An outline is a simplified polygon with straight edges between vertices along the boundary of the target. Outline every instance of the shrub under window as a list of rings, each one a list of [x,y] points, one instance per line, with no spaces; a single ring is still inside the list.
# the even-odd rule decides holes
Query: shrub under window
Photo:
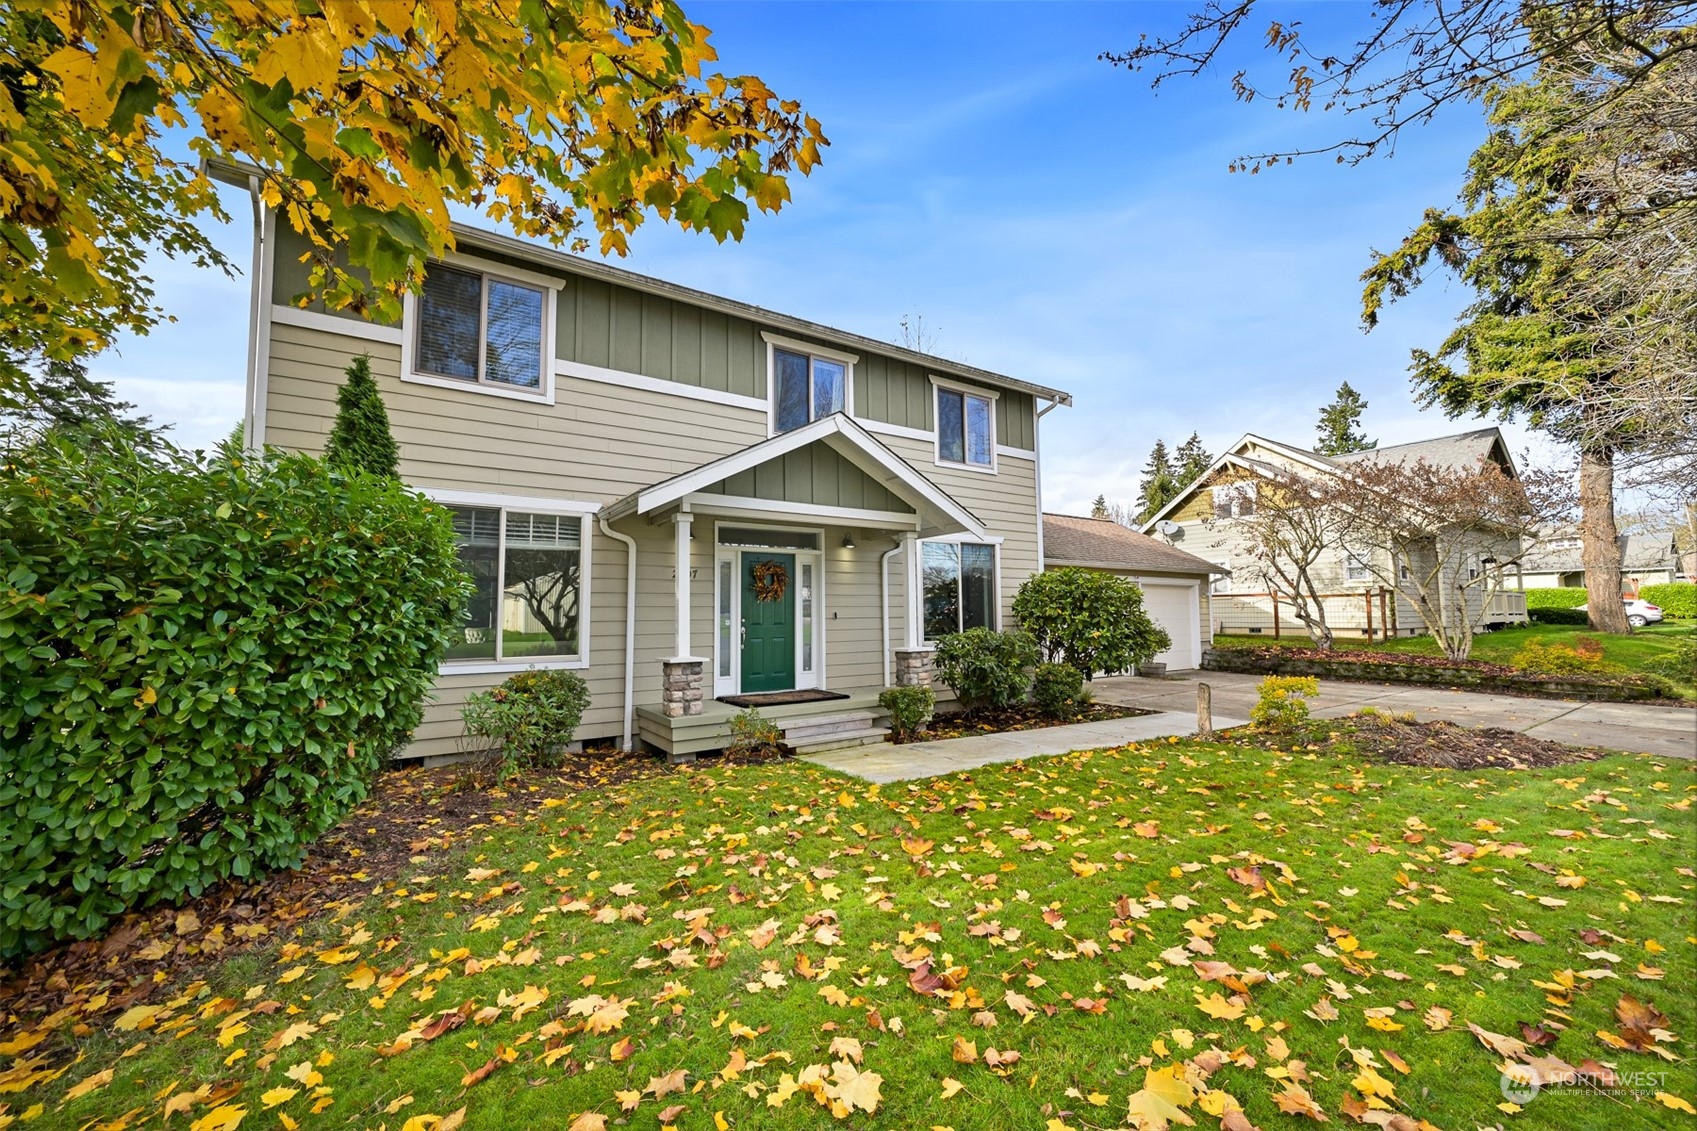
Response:
[[[950,634],[976,628],[993,628],[996,596],[995,583],[995,552],[993,546],[969,543],[925,542],[922,551],[922,581],[924,597],[924,635],[927,640],[938,640]]]

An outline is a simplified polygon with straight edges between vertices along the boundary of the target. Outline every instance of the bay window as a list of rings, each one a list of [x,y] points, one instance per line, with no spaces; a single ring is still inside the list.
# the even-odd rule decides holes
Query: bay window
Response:
[[[994,546],[973,543],[926,542],[922,544],[922,583],[924,603],[924,638],[933,641],[944,636],[976,627],[995,628],[996,595]]]
[[[584,517],[576,514],[554,514],[496,507],[451,505],[461,567],[473,578],[474,592],[465,611],[461,637],[450,646],[445,661],[522,662],[575,659],[581,656],[581,614]]]

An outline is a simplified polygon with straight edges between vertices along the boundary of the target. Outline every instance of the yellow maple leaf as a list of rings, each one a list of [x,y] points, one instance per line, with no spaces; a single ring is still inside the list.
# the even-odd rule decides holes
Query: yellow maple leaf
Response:
[[[941,1099],[948,1099],[959,1093],[965,1087],[960,1080],[945,1076],[941,1082]]]
[[[1194,1121],[1183,1109],[1192,1105],[1196,1098],[1194,1090],[1185,1077],[1183,1065],[1170,1065],[1161,1069],[1150,1069],[1146,1074],[1143,1088],[1129,1097],[1127,1121],[1141,1131],[1165,1131],[1170,1124],[1176,1123],[1183,1126],[1195,1126]]]
[[[281,1086],[265,1091],[261,1096],[261,1101],[266,1109],[274,1107],[286,1102],[299,1093],[299,1089]]]
[[[233,1105],[225,1104],[216,1108],[191,1124],[191,1131],[232,1131],[240,1125],[247,1112],[247,1108],[242,1105]]]
[[[1198,1009],[1211,1017],[1221,1020],[1235,1020],[1242,1017],[1247,1009],[1240,1001],[1228,1000],[1217,991],[1206,997],[1198,997],[1196,1004]]]

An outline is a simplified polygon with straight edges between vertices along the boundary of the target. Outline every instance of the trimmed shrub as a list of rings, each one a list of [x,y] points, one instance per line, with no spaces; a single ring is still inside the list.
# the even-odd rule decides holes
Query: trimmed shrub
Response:
[[[1528,608],[1529,621],[1536,624],[1583,626],[1589,624],[1588,613],[1577,609],[1566,607]]]
[[[944,637],[937,647],[935,665],[938,677],[953,690],[968,712],[984,709],[1002,710],[1024,701],[1031,682],[1030,671],[1038,662],[1038,649],[1030,634],[1018,631],[997,632],[981,626]]]
[[[1588,602],[1587,590],[1580,587],[1561,587],[1559,588],[1531,588],[1525,590],[1528,610],[1539,609],[1572,609]]]
[[[749,707],[739,712],[729,720],[730,738],[724,749],[727,754],[745,756],[761,756],[782,753],[783,732],[776,722],[765,718],[757,708]]]
[[[1048,717],[1062,719],[1074,717],[1089,702],[1091,697],[1085,686],[1085,680],[1076,668],[1066,664],[1046,663],[1036,668],[1032,686],[1032,699],[1038,710]]]
[[[1251,723],[1255,729],[1265,731],[1293,731],[1309,718],[1309,710],[1306,700],[1320,692],[1317,678],[1309,676],[1269,676],[1258,683],[1258,701],[1250,710]]]
[[[500,759],[503,778],[525,767],[552,764],[562,748],[570,742],[591,698],[584,678],[574,671],[531,670],[516,673],[494,689],[469,695],[461,711],[467,735],[489,741]]]
[[[1620,670],[1617,666],[1609,663],[1604,658],[1600,643],[1581,637],[1573,646],[1557,643],[1545,643],[1535,640],[1529,641],[1513,655],[1510,662],[1513,667],[1520,670],[1550,675],[1601,674]]]
[[[398,475],[399,452],[379,389],[371,373],[369,355],[360,355],[345,370],[346,379],[337,394],[337,411],[325,450],[325,461],[334,468],[350,473],[357,470],[365,470],[375,475],[392,478]]]
[[[877,703],[889,713],[892,741],[898,744],[913,741],[934,716],[935,694],[928,686],[900,686],[883,689]]]
[[[1672,583],[1643,586],[1639,591],[1639,597],[1661,608],[1665,616],[1683,619],[1697,619],[1697,584],[1687,583]]]
[[[1170,636],[1144,613],[1141,589],[1129,579],[1098,570],[1068,567],[1035,573],[1021,585],[1012,607],[1022,626],[1033,636],[1044,660],[1072,665],[1087,681],[1097,672],[1126,671],[1171,648]]]
[[[253,460],[227,448],[212,457],[168,450],[153,460],[128,449],[84,449],[50,440],[0,460],[0,877],[0,956],[15,957],[64,939],[93,937],[123,911],[198,894],[218,881],[301,864],[307,846],[365,798],[373,774],[409,738],[467,594],[448,513],[390,480],[336,474],[317,458],[272,454]]]
[[[1679,638],[1673,650],[1642,665],[1642,669],[1647,673],[1667,679],[1687,687],[1697,686],[1697,634]]]

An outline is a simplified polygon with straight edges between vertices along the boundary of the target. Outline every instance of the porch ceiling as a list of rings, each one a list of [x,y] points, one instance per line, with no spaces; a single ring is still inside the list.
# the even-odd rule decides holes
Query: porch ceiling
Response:
[[[627,495],[604,510],[609,521],[632,515],[652,516],[677,505],[708,513],[808,517],[834,523],[862,527],[915,530],[924,538],[964,532],[985,539],[989,532],[976,516],[847,416],[839,412]],[[857,507],[787,499],[751,484],[745,475],[816,445],[829,450],[902,506],[894,510],[884,498],[879,506]],[[741,478],[748,491],[727,491],[727,482]]]

